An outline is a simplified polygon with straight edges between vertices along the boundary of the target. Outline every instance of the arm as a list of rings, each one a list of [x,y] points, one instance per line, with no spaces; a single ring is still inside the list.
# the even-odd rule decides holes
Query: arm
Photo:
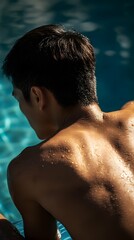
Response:
[[[8,221],[1,213],[0,215],[0,239],[5,240],[22,240],[24,239],[23,236],[20,235],[19,231],[15,228],[13,224]]]
[[[20,166],[22,166],[18,164],[19,158],[16,162],[16,160],[11,162],[8,168],[8,183],[10,192],[14,202],[16,206],[21,214],[23,219],[24,227],[25,238],[28,240],[59,240],[57,233],[57,227],[55,218],[43,208],[41,206],[34,198],[33,190],[34,186],[29,184],[30,180],[25,176],[25,172],[23,168],[23,175]],[[30,172],[29,175],[30,177]]]
[[[26,203],[28,204],[24,204],[23,207],[18,207],[19,210],[22,215],[23,219],[24,227],[25,238],[28,240],[59,240],[57,234],[57,229],[56,220],[45,210],[35,202],[31,201],[30,201]]]

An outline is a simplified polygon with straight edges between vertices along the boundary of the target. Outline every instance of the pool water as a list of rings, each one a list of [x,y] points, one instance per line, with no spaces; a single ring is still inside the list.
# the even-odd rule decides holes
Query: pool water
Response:
[[[134,88],[134,71],[133,67],[134,57],[134,20],[133,16],[134,6],[134,0],[128,0],[117,1],[97,0],[44,0],[46,1],[38,0],[3,0],[0,4],[0,23],[0,67],[5,56],[17,38],[24,34],[26,31],[44,24],[56,23],[60,23],[80,31],[89,37],[94,46],[96,55],[96,67],[97,85],[100,107],[105,111],[109,111],[118,109],[126,102],[134,98],[133,90]],[[11,97],[12,88],[11,83],[0,73],[0,104],[1,108],[0,115],[0,212],[2,213],[17,226],[21,233],[23,232],[22,220],[10,197],[7,186],[6,175],[6,170],[9,162],[27,146],[35,144],[39,142],[34,132],[29,126],[28,122],[19,110],[18,103]],[[67,240],[71,239],[63,226],[59,222],[58,225],[62,235],[62,240]]]

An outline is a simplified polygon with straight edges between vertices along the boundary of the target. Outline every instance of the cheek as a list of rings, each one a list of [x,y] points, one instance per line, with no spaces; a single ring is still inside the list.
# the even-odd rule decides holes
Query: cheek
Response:
[[[26,117],[27,118],[29,119],[30,112],[27,108],[23,103],[19,102],[19,106],[20,110]]]
[[[36,122],[36,117],[34,113],[34,111],[33,113],[30,109],[24,108],[22,106],[22,111],[25,116],[27,119],[29,123],[32,128],[35,128]]]
[[[24,104],[19,103],[19,107],[21,112],[27,117],[28,117],[27,114],[26,108],[22,105]]]
[[[24,105],[22,100],[20,99],[18,99],[18,104],[21,112],[24,113],[24,109],[23,111],[24,108]]]

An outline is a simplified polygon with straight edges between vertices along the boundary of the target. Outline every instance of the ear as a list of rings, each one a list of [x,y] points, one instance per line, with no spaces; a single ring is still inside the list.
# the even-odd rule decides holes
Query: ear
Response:
[[[30,95],[32,104],[33,104],[41,110],[44,109],[45,103],[45,92],[43,88],[42,87],[32,86],[31,89]]]

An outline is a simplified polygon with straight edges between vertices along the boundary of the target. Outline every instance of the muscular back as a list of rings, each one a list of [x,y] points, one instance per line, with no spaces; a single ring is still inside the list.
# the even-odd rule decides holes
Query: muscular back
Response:
[[[53,216],[64,224],[74,240],[125,240],[134,240],[134,144],[133,140],[134,132],[134,117],[133,108],[130,103],[120,111],[103,114],[103,122],[83,120],[76,123],[61,131],[46,143],[42,143],[32,149],[33,154],[32,165],[32,174],[36,173],[36,185],[34,185],[34,194],[39,204],[49,212]],[[26,175],[28,176],[29,167],[31,170],[31,160],[27,164],[27,171]],[[31,155],[31,150],[29,150]]]
[[[133,141],[134,131],[134,114],[130,108],[127,108],[121,111],[104,115],[104,121],[100,124],[82,123],[67,130],[60,134],[59,137],[61,146],[57,155],[57,159],[59,159],[63,169],[63,175],[59,181],[58,186],[60,186],[56,192],[56,198],[54,193],[53,199],[57,198],[56,206],[51,205],[49,209],[53,208],[53,214],[61,220],[66,226],[74,239],[94,239],[121,239],[134,239],[134,145]],[[58,148],[58,142],[56,148]]]

